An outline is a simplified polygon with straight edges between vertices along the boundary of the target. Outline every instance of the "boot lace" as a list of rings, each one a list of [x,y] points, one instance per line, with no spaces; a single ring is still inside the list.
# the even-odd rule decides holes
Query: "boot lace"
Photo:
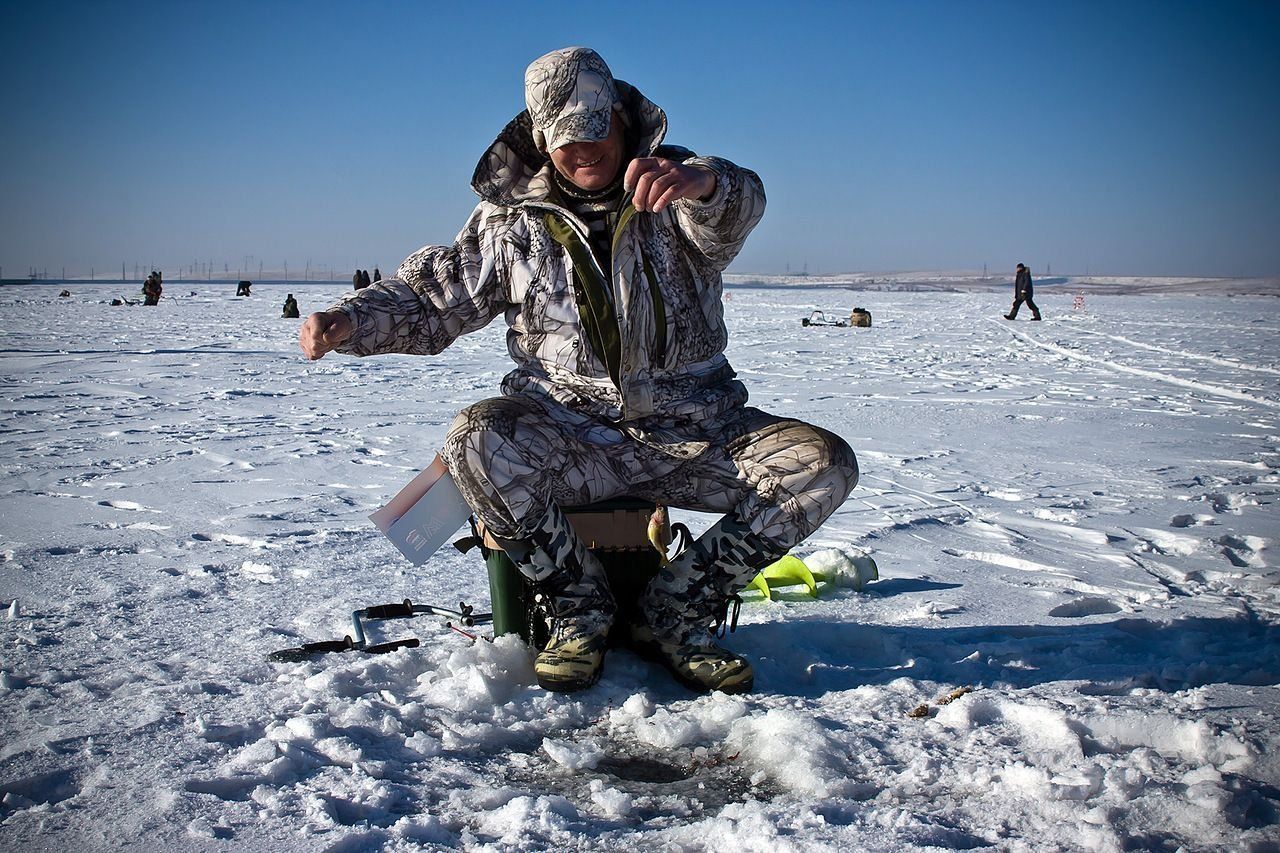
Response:
[[[739,614],[743,602],[739,595],[734,594],[726,598],[718,609],[710,632],[713,637],[719,637],[723,638],[726,634],[726,622],[728,634],[736,631]]]

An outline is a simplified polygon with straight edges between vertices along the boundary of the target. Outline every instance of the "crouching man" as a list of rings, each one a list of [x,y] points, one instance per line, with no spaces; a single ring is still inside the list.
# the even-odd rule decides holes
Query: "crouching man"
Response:
[[[666,115],[636,89],[613,76],[601,56],[576,46],[551,52],[531,63],[525,74],[526,109],[509,122],[481,158],[471,184],[481,201],[452,246],[428,246],[407,257],[394,276],[358,291],[303,323],[300,347],[313,360],[333,350],[359,356],[387,353],[435,354],[503,314],[508,325],[507,346],[516,366],[502,381],[502,394],[461,411],[446,437],[444,459],[469,505],[524,575],[538,583],[551,602],[551,639],[535,661],[536,678],[546,690],[569,691],[591,686],[599,677],[616,607],[603,568],[567,523],[561,508],[627,495],[675,507],[720,513],[724,516],[663,569],[643,593],[635,622],[621,627],[635,650],[664,664],[678,680],[696,690],[748,691],[754,682],[751,665],[713,639],[732,598],[758,571],[810,535],[847,497],[859,478],[856,457],[844,440],[824,429],[746,406],[747,392],[727,360],[721,276],[763,214],[766,198],[758,175],[722,159],[665,144]]]

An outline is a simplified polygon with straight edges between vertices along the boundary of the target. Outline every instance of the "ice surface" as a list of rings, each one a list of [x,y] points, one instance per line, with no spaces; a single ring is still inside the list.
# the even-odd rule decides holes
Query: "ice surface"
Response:
[[[1037,290],[1046,321],[1006,323],[1008,288],[953,293],[921,276],[920,292],[875,292],[771,282],[729,288],[730,355],[758,406],[821,423],[849,439],[864,469],[859,489],[797,553],[871,554],[881,576],[859,590],[827,584],[816,601],[797,588],[749,598],[729,644],[755,662],[758,692],[744,697],[692,696],[636,656],[612,651],[599,686],[575,695],[550,695],[535,685],[528,651],[514,638],[474,642],[430,617],[371,624],[372,642],[416,635],[423,645],[383,656],[336,655],[303,664],[268,664],[269,651],[349,633],[352,609],[402,600],[488,605],[481,560],[447,550],[415,570],[365,518],[432,459],[456,411],[493,392],[508,366],[498,326],[461,341],[440,358],[302,359],[275,287],[235,300],[231,286],[201,285],[154,308],[109,306],[121,287],[2,288],[0,459],[0,848],[61,850],[810,849],[1274,849],[1280,842],[1280,761],[1277,757],[1280,642],[1275,541],[1280,533],[1280,328],[1274,297],[1098,294],[1124,282],[1094,282],[1081,311],[1071,309],[1077,281]],[[856,304],[873,312],[872,329],[800,326],[815,307],[844,314]],[[337,287],[291,285],[306,315],[342,293]],[[1148,291],[1187,289],[1173,279],[1136,283]],[[676,513],[698,531],[710,518]]]

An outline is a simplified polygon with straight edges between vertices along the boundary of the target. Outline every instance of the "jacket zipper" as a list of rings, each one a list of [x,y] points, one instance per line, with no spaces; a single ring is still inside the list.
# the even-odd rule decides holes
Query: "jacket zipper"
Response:
[[[542,202],[532,202],[527,205],[546,210],[569,225],[579,240],[594,270],[606,286],[605,290],[616,320],[617,301],[612,260],[616,256],[618,243],[626,226],[638,211],[631,202],[632,194],[628,192],[623,198],[623,208],[611,239],[611,268],[607,275],[589,248],[590,244],[585,225],[568,210],[558,205]],[[640,246],[639,252],[646,281],[648,286],[654,320],[653,363],[665,368],[667,357],[667,337],[665,305],[657,279],[648,256]],[[620,376],[610,370],[616,384],[621,391]],[[609,367],[607,356],[601,353],[601,360]],[[621,347],[621,330],[619,326],[619,344]]]

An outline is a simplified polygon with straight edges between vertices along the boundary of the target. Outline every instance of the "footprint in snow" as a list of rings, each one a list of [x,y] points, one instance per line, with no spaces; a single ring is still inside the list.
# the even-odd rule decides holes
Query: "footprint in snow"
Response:
[[[122,500],[105,500],[103,501],[98,501],[97,505],[121,510],[139,512],[147,512],[160,514],[160,510],[155,510],[132,501]]]
[[[73,770],[59,770],[51,772],[40,773],[3,784],[0,788],[0,813],[4,813],[60,803],[81,793],[82,787]]]
[[[1212,492],[1200,495],[1194,500],[1203,501],[1209,503],[1215,513],[1222,514],[1228,513],[1241,515],[1242,507],[1256,502],[1242,496],[1218,492]]]
[[[1050,616],[1060,618],[1081,618],[1089,616],[1110,614],[1120,612],[1122,608],[1110,600],[1100,597],[1082,597],[1055,607],[1048,612]]]
[[[1265,568],[1267,564],[1260,553],[1265,547],[1267,541],[1260,537],[1252,536],[1225,535],[1214,540],[1216,544],[1220,546],[1222,555],[1234,566],[1238,568]]]
[[[274,573],[273,567],[268,565],[251,561],[246,561],[241,565],[241,570],[249,577],[261,583],[268,584],[276,584],[278,580]]]
[[[200,542],[213,542],[246,547],[259,550],[272,547],[267,541],[236,534],[218,533],[211,534],[200,532],[191,534],[191,539]]]

